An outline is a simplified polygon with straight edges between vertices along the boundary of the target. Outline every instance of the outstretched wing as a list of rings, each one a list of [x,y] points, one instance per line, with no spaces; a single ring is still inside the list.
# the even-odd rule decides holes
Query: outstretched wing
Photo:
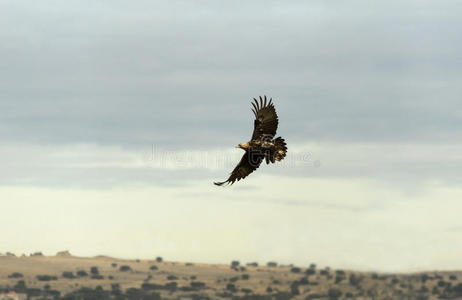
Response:
[[[246,177],[258,168],[262,161],[264,157],[260,152],[254,152],[248,149],[241,159],[238,165],[236,166],[227,180],[223,182],[214,182],[214,184],[220,186],[226,183],[228,184],[232,184],[237,181]]]
[[[256,139],[265,135],[271,138],[275,136],[278,125],[278,117],[275,110],[274,106],[272,102],[272,98],[267,102],[266,96],[264,96],[264,100],[260,95],[260,102],[254,98],[255,103],[252,102],[253,108],[252,110],[255,116],[254,126],[254,130],[252,136],[252,140]]]

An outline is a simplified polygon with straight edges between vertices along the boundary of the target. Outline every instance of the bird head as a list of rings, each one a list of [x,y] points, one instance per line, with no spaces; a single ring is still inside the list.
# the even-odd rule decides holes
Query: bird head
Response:
[[[249,143],[247,142],[245,143],[241,143],[236,146],[236,148],[240,148],[245,150],[249,148]]]

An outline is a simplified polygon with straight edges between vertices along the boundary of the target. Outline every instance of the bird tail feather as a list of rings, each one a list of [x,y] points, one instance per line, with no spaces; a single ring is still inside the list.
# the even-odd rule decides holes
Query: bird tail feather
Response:
[[[282,137],[279,137],[274,140],[275,147],[275,151],[274,158],[276,161],[281,161],[286,156],[287,150],[287,145],[285,141]]]

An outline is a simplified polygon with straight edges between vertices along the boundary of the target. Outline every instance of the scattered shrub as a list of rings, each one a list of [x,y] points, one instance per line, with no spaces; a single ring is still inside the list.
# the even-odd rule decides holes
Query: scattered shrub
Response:
[[[93,275],[98,275],[99,273],[98,267],[94,266],[92,266],[90,270],[90,273]]]
[[[202,289],[206,287],[206,284],[203,282],[198,281],[194,281],[190,283],[191,287],[195,289]]]
[[[57,280],[59,279],[55,276],[49,275],[37,275],[36,278],[39,281],[48,281]]]
[[[163,258],[159,256],[159,257],[156,258],[156,261],[160,263],[163,262]]]
[[[245,264],[248,266],[254,267],[258,267],[258,263],[256,262],[252,262]]]
[[[8,274],[8,278],[22,278],[24,277],[22,273],[16,272],[13,273],[9,275]]]
[[[299,290],[299,286],[297,282],[295,281],[293,282],[292,282],[290,286],[290,290],[292,295],[298,295],[300,294]]]
[[[238,261],[232,261],[231,264],[232,269],[233,268],[237,268],[240,264],[240,262]]]
[[[64,271],[63,273],[62,271],[62,276],[63,278],[72,279],[76,278],[76,277],[73,272],[69,271]]]
[[[115,268],[119,265],[117,263],[113,263],[110,265],[114,268]]]
[[[154,271],[159,269],[158,268],[158,267],[154,265],[152,265],[151,267],[150,265],[150,270]]]
[[[293,273],[300,273],[301,271],[302,270],[298,267],[293,267],[289,270]]]
[[[250,274],[242,274],[241,278],[244,280],[248,280],[250,276],[248,275]]]
[[[130,271],[132,270],[130,266],[128,265],[123,265],[119,267],[119,271],[124,272]]]
[[[77,276],[80,277],[84,277],[88,276],[88,273],[87,272],[83,270],[80,270],[76,272]]]
[[[167,280],[178,280],[178,277],[174,275],[169,275],[168,277],[167,275]]]
[[[342,292],[338,289],[334,288],[330,288],[328,291],[328,295],[329,299],[333,299],[331,300],[337,299],[342,296]]]
[[[226,286],[226,290],[233,292],[236,292],[237,290],[235,285],[231,283],[228,283]]]
[[[306,270],[305,273],[305,274],[309,276],[312,275],[316,274],[316,273],[315,269],[311,268],[310,268]]]
[[[277,267],[277,263],[275,262],[270,261],[270,262],[267,263],[267,267]]]

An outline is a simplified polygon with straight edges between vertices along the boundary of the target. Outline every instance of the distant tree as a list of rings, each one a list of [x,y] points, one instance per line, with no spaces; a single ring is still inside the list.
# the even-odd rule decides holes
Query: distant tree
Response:
[[[246,265],[252,267],[258,267],[258,263],[256,262],[249,262],[251,263],[247,263]]]
[[[289,270],[293,273],[300,273],[301,272],[301,268],[297,267],[293,267]]]
[[[117,263],[113,263],[110,265],[114,268],[118,266],[118,264]]]
[[[16,272],[13,273],[9,275],[8,274],[8,278],[22,278],[24,277],[22,273]]]
[[[267,267],[277,267],[277,263],[275,262],[270,261],[270,262],[267,263]]]
[[[267,294],[268,293],[272,293],[273,291],[272,287],[268,286],[266,289]]]
[[[158,267],[154,265],[152,265],[151,267],[150,265],[150,270],[154,271],[159,269],[158,268]]]
[[[452,274],[449,276],[450,281],[451,280],[457,280],[457,276]]]
[[[63,273],[62,271],[62,276],[63,278],[72,279],[76,278],[76,277],[73,272],[69,271],[64,271]]]
[[[313,264],[310,264],[309,268],[312,269],[316,269],[316,264],[312,263]]]
[[[167,275],[167,280],[178,280],[178,277],[174,275],[169,275],[168,277]]]
[[[226,290],[233,292],[236,292],[237,290],[235,285],[231,283],[228,283],[226,286]]]
[[[309,276],[312,275],[316,274],[316,273],[315,269],[311,268],[310,268],[306,270],[305,273],[305,274]]]
[[[330,288],[328,291],[328,295],[329,299],[334,300],[335,300],[342,296],[342,292],[338,289],[334,288]]]
[[[248,280],[250,276],[248,275],[250,274],[242,274],[241,278],[244,280]]]
[[[361,277],[354,274],[350,274],[349,277],[349,281],[350,285],[357,286],[359,285],[362,279]]]
[[[84,277],[88,276],[88,273],[86,271],[82,270],[78,270],[76,273],[78,277]]]
[[[191,287],[197,289],[202,289],[206,287],[206,284],[203,282],[198,281],[194,281],[190,283]]]
[[[163,258],[162,257],[158,257],[157,256],[156,261],[160,263],[163,262]]]
[[[98,267],[94,266],[92,266],[90,270],[90,273],[93,275],[99,275],[99,271]]]
[[[231,267],[233,268],[237,268],[240,264],[240,262],[235,260],[231,262]]]
[[[37,275],[36,278],[39,281],[48,281],[57,280],[59,279],[55,276],[51,275]]]
[[[290,286],[290,290],[292,295],[299,295],[300,293],[299,289],[299,285],[298,282],[294,281],[295,282],[292,282]]]

